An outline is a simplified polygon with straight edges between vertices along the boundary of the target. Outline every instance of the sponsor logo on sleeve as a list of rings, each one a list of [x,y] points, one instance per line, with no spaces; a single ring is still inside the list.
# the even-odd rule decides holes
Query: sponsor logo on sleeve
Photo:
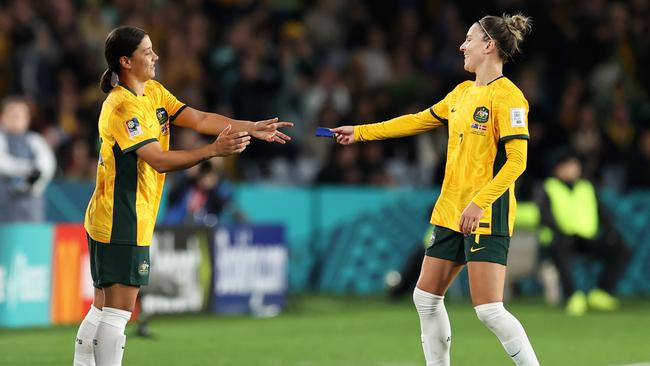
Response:
[[[511,108],[510,110],[510,114],[511,126],[514,127],[524,127],[526,126],[525,119],[525,108]]]

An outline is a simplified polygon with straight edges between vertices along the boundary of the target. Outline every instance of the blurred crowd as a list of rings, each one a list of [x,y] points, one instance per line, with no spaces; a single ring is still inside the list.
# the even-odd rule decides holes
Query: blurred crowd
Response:
[[[295,141],[285,146],[256,142],[237,158],[229,159],[215,168],[228,179],[300,184],[353,184],[425,186],[441,182],[446,148],[446,129],[387,143],[371,143],[342,147],[314,137],[314,128],[379,121],[428,108],[470,75],[463,70],[459,48],[470,25],[484,15],[520,12],[533,17],[534,30],[523,46],[523,54],[505,66],[505,74],[521,88],[530,102],[530,133],[529,160],[520,194],[525,200],[533,183],[549,175],[547,157],[557,146],[571,145],[583,161],[585,176],[600,185],[623,190],[650,186],[650,0],[611,1],[599,0],[561,1],[488,0],[477,4],[471,1],[267,0],[100,1],[96,0],[0,0],[0,96],[24,94],[32,111],[32,129],[41,133],[58,157],[57,175],[69,179],[94,179],[98,149],[97,120],[104,96],[98,86],[99,75],[107,68],[102,54],[105,37],[113,27],[124,24],[139,26],[148,32],[159,55],[157,78],[182,101],[195,108],[224,114],[238,119],[260,120],[275,116],[297,124],[290,132]],[[171,144],[183,148],[201,138],[176,129]]]

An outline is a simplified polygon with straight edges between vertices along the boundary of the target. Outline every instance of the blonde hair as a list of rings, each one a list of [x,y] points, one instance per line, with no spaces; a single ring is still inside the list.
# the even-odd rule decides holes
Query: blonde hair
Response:
[[[509,61],[517,53],[521,52],[520,46],[523,41],[526,34],[530,33],[532,26],[532,19],[520,13],[513,15],[505,14],[501,17],[495,16],[485,16],[477,22],[485,34],[484,40],[493,40],[496,44],[501,59],[505,62]]]

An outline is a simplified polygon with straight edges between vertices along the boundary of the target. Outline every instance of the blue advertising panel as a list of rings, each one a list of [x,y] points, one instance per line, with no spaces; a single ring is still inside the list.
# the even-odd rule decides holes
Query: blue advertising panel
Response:
[[[283,226],[262,225],[217,228],[214,233],[213,280],[213,295],[212,308],[214,312],[221,314],[238,314],[251,313],[257,316],[272,316],[278,314],[285,304],[287,289],[287,270],[288,254]]]
[[[52,224],[13,224],[0,227],[0,327],[16,327],[46,325],[50,323],[51,273],[52,254],[53,228]]]

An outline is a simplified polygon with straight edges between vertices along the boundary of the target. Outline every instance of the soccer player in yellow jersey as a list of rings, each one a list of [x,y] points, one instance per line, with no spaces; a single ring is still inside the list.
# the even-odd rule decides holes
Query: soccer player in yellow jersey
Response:
[[[517,365],[540,365],[521,323],[503,307],[503,293],[509,240],[512,233],[516,207],[514,192],[514,182],[525,169],[528,135],[527,123],[528,103],[520,90],[507,78],[503,76],[503,66],[519,49],[519,44],[531,27],[529,18],[519,14],[512,16],[487,16],[474,23],[469,29],[460,50],[464,55],[464,69],[475,74],[475,80],[462,82],[441,101],[419,113],[401,116],[385,122],[335,128],[337,142],[342,144],[415,135],[445,125],[448,129],[448,144],[446,168],[440,196],[432,213],[431,222],[436,226],[426,253],[413,297],[420,318],[422,343],[427,366],[450,364],[451,329],[443,298],[451,283],[465,264],[468,268],[471,296],[478,317],[498,338],[508,354]]]
[[[96,188],[87,208],[85,225],[88,235],[91,272],[95,289],[93,305],[79,327],[75,345],[74,366],[112,366],[121,365],[125,341],[124,329],[131,315],[140,285],[147,285],[150,267],[149,251],[166,172],[187,168],[213,157],[241,153],[250,142],[250,137],[282,144],[291,139],[277,128],[293,126],[288,122],[279,122],[277,118],[258,122],[232,120],[224,116],[195,110],[179,101],[157,81],[152,80],[155,75],[155,64],[158,59],[148,35],[142,29],[131,27],[120,27],[113,30],[106,39],[105,54],[108,68],[101,78],[101,88],[108,96],[103,104],[99,120],[100,149]],[[218,136],[212,143],[192,150],[169,151],[170,124],[193,129],[201,133]],[[119,81],[116,86],[111,82],[115,75]]]

